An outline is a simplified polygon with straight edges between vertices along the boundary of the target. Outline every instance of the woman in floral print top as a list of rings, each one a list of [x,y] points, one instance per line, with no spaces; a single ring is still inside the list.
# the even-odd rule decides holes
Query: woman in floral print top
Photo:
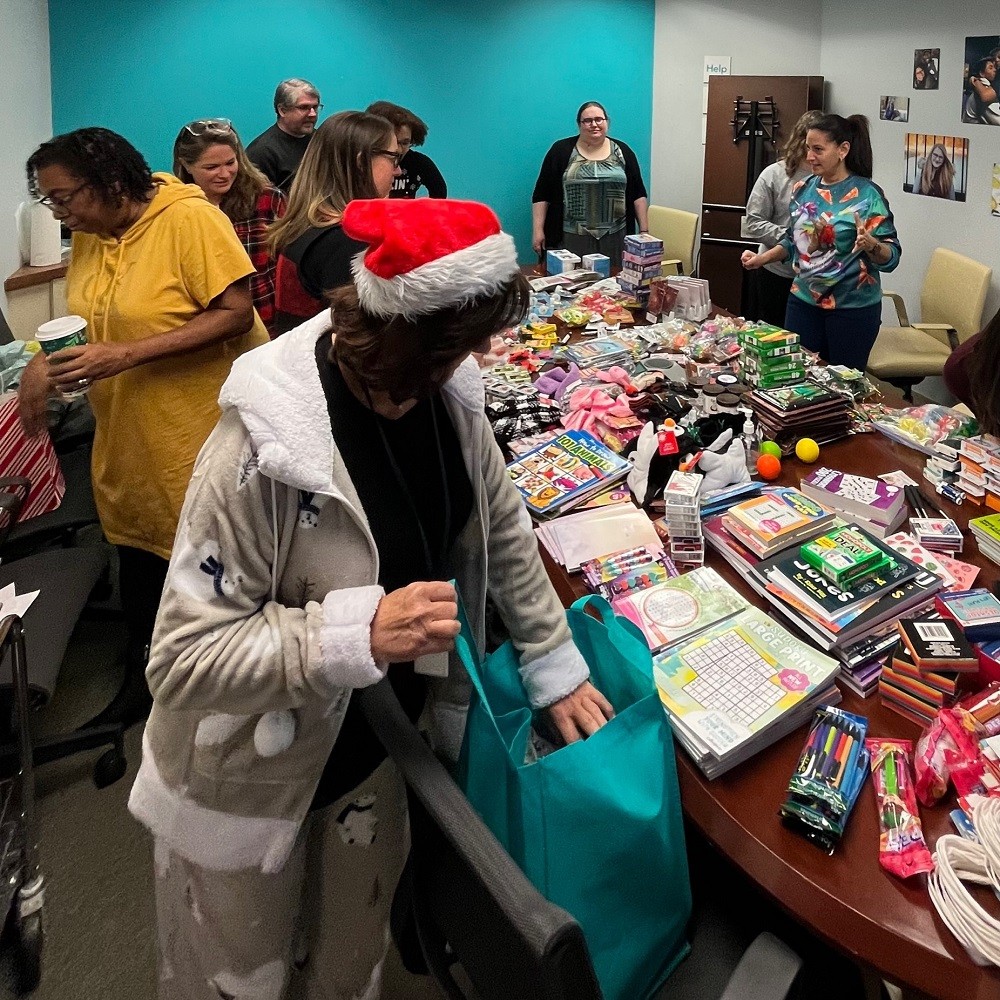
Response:
[[[760,255],[747,250],[742,257],[744,267],[753,270],[765,264],[791,258],[795,275],[786,311],[785,327],[800,334],[804,347],[819,354],[823,360],[864,370],[881,322],[880,272],[891,271],[898,265],[901,251],[891,212],[882,189],[872,181],[872,156],[867,119],[859,115],[845,119],[837,115],[827,115],[808,131],[806,160],[814,174],[793,189],[790,207],[791,226],[779,245]]]

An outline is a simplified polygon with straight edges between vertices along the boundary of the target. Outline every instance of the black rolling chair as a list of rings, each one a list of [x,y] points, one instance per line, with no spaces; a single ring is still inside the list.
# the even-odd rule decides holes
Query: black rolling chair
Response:
[[[404,713],[387,681],[355,693],[367,720],[401,772],[408,790],[412,844],[408,876],[412,881],[412,919],[427,968],[448,998],[461,1000],[602,1000],[580,925],[570,915],[542,897],[501,847]],[[713,990],[733,936],[720,931],[720,923],[704,914],[694,929],[692,957],[680,966],[659,994],[664,1000],[709,1000],[776,1000],[789,996],[802,965],[799,957],[771,934],[760,934],[742,956],[737,950],[727,968],[733,975]],[[462,980],[470,982],[475,994],[464,991]]]
[[[28,666],[28,685],[33,708],[45,704],[53,695],[70,637],[95,587],[106,578],[111,550],[105,544],[47,549],[34,554],[8,560],[4,546],[11,527],[15,524],[29,486],[28,480],[16,480],[9,489],[0,488],[0,551],[5,555],[0,567],[0,588],[13,583],[18,594],[39,590],[39,594],[23,617]],[[124,727],[120,722],[104,725],[87,725],[69,734],[37,740],[34,745],[34,761],[36,765],[102,746],[111,746],[98,760],[94,769],[94,779],[99,788],[117,781],[125,772]],[[9,690],[11,684],[10,669],[8,665],[0,669],[0,689]],[[0,756],[8,758],[16,752],[16,745],[0,746]]]

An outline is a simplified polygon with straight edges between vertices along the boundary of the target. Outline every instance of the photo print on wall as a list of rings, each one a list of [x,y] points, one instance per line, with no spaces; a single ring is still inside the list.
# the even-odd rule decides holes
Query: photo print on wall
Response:
[[[958,137],[907,133],[905,140],[905,171],[903,188],[906,192],[957,201],[965,201],[968,177],[968,140]]]
[[[995,163],[993,167],[991,189],[991,214],[995,217],[1000,218],[1000,164]]]
[[[996,79],[1000,65],[1000,35],[966,37],[961,122],[992,125],[1000,125],[1000,101]]]
[[[914,54],[913,89],[922,90],[935,90],[939,89],[940,48],[932,49],[917,49]]]
[[[879,118],[884,121],[907,122],[909,113],[909,99],[898,96],[882,96],[880,99]]]

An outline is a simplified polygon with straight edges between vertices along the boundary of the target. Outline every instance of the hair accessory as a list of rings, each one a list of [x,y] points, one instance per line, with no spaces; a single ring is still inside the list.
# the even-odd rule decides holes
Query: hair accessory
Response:
[[[398,314],[408,319],[464,304],[496,292],[519,271],[513,238],[501,230],[499,221],[492,209],[480,203],[445,199],[377,199],[352,201],[343,212],[342,224],[345,235],[369,244],[367,251],[357,254],[351,264],[360,303],[367,312],[387,318]]]

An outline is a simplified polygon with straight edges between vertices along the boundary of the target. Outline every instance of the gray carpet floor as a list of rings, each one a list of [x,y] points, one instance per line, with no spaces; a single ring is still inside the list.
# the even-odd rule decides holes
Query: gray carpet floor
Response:
[[[36,773],[38,828],[42,870],[46,881],[45,912],[46,935],[41,984],[32,996],[40,1000],[154,1000],[156,992],[152,855],[150,836],[126,811],[127,798],[140,758],[142,726],[134,726],[127,734],[128,773],[108,789],[97,790],[92,781],[92,768],[100,750],[39,767]],[[64,732],[87,721],[110,701],[121,680],[120,656],[124,646],[122,627],[112,621],[85,621],[76,629],[53,702],[33,715],[33,730],[38,736]],[[388,964],[383,995],[386,1000],[431,1000],[441,995],[428,980],[407,975],[393,954]],[[0,1000],[13,997],[9,948],[0,953]]]

